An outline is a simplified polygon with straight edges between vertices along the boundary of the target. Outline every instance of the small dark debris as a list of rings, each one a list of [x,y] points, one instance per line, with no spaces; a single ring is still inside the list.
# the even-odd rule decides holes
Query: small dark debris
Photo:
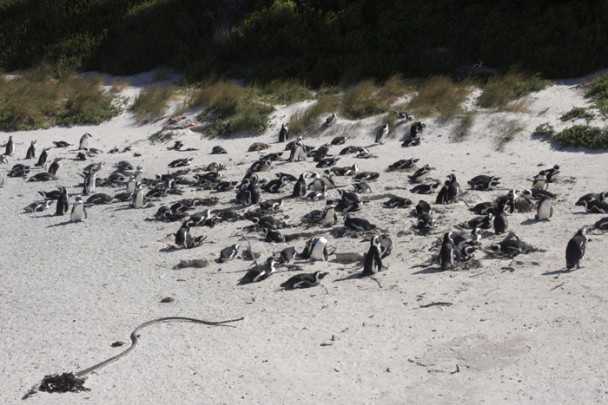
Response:
[[[69,373],[55,374],[45,376],[38,388],[39,391],[51,393],[79,392],[84,391],[89,391],[90,389],[83,386],[85,379],[78,378],[71,372]]]
[[[174,298],[170,297],[166,297],[162,299],[161,298],[160,303],[170,303],[174,301]]]
[[[116,341],[111,344],[111,347],[115,348],[116,347],[120,347],[124,345],[124,342],[120,341]]]

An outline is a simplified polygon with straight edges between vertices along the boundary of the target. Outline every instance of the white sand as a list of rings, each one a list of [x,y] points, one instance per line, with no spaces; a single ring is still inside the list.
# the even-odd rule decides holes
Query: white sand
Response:
[[[31,183],[9,177],[0,192],[0,258],[1,382],[0,403],[19,403],[21,397],[47,374],[81,370],[124,350],[110,347],[113,341],[129,342],[129,334],[139,323],[159,317],[181,316],[212,320],[245,317],[232,328],[179,323],[154,325],[142,331],[139,345],[127,356],[89,375],[85,384],[91,392],[59,394],[38,393],[26,401],[45,404],[174,403],[455,403],[597,403],[607,401],[608,361],[605,275],[606,237],[591,235],[584,269],[565,274],[543,275],[564,268],[564,248],[577,229],[601,218],[573,205],[582,194],[607,190],[605,153],[554,149],[547,143],[529,138],[536,125],[549,121],[558,129],[566,127],[558,118],[574,106],[586,106],[581,89],[557,84],[529,98],[528,113],[478,113],[470,135],[460,143],[450,139],[458,122],[428,121],[421,146],[402,149],[396,137],[372,149],[380,158],[364,160],[345,155],[338,163],[381,172],[380,180],[370,184],[375,193],[386,193],[385,187],[403,187],[390,192],[418,201],[422,197],[410,194],[405,173],[384,173],[385,167],[401,158],[415,157],[437,168],[432,177],[442,180],[453,171],[465,190],[467,180],[478,174],[500,175],[503,188],[529,188],[530,180],[541,168],[560,164],[564,176],[548,190],[559,195],[551,222],[534,222],[534,213],[510,215],[509,225],[523,240],[548,251],[519,256],[514,260],[481,260],[483,268],[457,272],[424,272],[410,267],[431,258],[431,243],[459,222],[474,217],[462,203],[436,207],[437,232],[430,236],[396,235],[400,231],[411,231],[410,211],[382,209],[381,200],[371,202],[357,215],[389,230],[396,247],[385,263],[389,268],[377,277],[382,287],[370,279],[338,280],[362,268],[333,262],[301,263],[306,271],[328,270],[323,287],[289,292],[278,291],[279,285],[294,273],[279,272],[259,284],[236,286],[251,262],[240,259],[199,269],[172,269],[182,258],[217,258],[221,249],[237,241],[248,221],[193,228],[192,234],[209,236],[204,245],[192,250],[165,251],[180,224],[143,221],[158,209],[129,209],[127,203],[91,207],[87,222],[74,224],[49,212],[22,215],[23,207],[38,199],[37,191],[64,185],[77,194],[81,168],[93,161],[106,161],[101,177],[110,174],[113,163],[123,159],[143,166],[147,177],[168,171],[167,162],[192,155],[195,168],[215,161],[226,165],[225,180],[240,180],[259,153],[244,153],[253,141],[275,143],[281,122],[286,121],[295,108],[277,108],[272,125],[262,137],[209,141],[188,130],[178,132],[186,147],[197,147],[199,152],[185,153],[165,150],[168,145],[150,145],[146,138],[161,128],[162,122],[138,127],[128,112],[100,126],[29,131],[12,134],[17,143],[16,157],[0,168],[3,173],[15,163],[21,163],[30,140],[37,139],[39,149],[60,138],[76,145],[84,131],[93,134],[91,145],[104,150],[131,145],[143,157],[133,158],[132,153],[104,155],[86,162],[73,161],[74,152],[51,148],[48,158],[69,157],[58,173],[60,180],[47,183]],[[372,145],[377,118],[350,124],[342,119],[324,135],[305,140],[317,147],[338,133],[350,133],[352,145]],[[326,203],[286,200],[282,213],[290,224],[298,224],[302,215]],[[513,120],[524,129],[500,152],[495,151],[498,128]],[[315,166],[312,162],[281,163],[259,177],[270,180],[278,170],[296,175]],[[348,238],[335,239],[325,232],[337,252],[365,252],[369,244]],[[255,239],[252,247],[265,257],[291,244],[302,251],[304,239],[288,244],[268,244]],[[218,195],[221,208],[230,207],[235,193],[186,192],[183,197]],[[506,190],[466,193],[473,202],[488,201]],[[222,143],[229,155],[209,155],[212,146]],[[450,307],[419,307],[437,301],[453,303]],[[483,238],[483,247],[503,238],[491,235]],[[340,185],[349,185],[350,178],[336,178]],[[133,97],[138,89],[128,87],[125,94]],[[273,144],[270,151],[281,151],[285,145]],[[174,297],[173,303],[159,303],[163,297]],[[8,140],[8,134],[0,134],[0,144]],[[123,190],[100,188],[111,194]],[[164,202],[180,199],[171,195]]]

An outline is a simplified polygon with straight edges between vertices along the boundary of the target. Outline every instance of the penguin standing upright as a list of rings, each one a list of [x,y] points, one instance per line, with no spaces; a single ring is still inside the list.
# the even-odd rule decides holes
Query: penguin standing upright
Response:
[[[568,270],[572,270],[575,266],[577,269],[581,267],[580,264],[585,254],[586,248],[586,244],[588,239],[586,235],[588,229],[584,228],[580,228],[577,232],[570,240],[567,245],[566,252],[566,266]]]
[[[55,175],[59,169],[61,165],[60,158],[55,158],[54,160],[49,167],[48,170],[49,173]]]
[[[136,180],[134,175],[131,175],[126,183],[126,191],[128,194],[132,194],[135,192],[136,186]]]
[[[144,204],[144,192],[143,187],[139,181],[136,185],[136,187],[131,204],[132,208],[143,208]]]
[[[259,204],[260,198],[260,188],[258,184],[258,179],[257,175],[252,175],[251,177],[251,181],[249,186],[250,200],[250,204],[255,205]]]
[[[39,167],[43,167],[46,163],[48,156],[48,149],[50,148],[43,148],[43,149],[35,166]]]
[[[535,219],[539,221],[549,221],[553,214],[553,209],[552,205],[553,199],[548,196],[544,196],[537,206],[537,213]]]
[[[283,123],[280,130],[279,135],[279,142],[285,142],[287,141],[289,136],[288,133],[288,129],[287,125]]]
[[[305,179],[305,175],[306,174],[302,173],[297,181],[294,186],[292,197],[296,198],[299,197],[303,197],[306,195],[307,187]]]
[[[83,203],[82,198],[81,196],[77,196],[72,208],[70,219],[71,222],[79,222],[84,221],[87,217],[87,213]]]
[[[309,259],[313,261],[328,261],[328,256],[327,245],[328,241],[325,237],[321,236],[317,236],[310,240],[306,247],[306,252]]]
[[[12,156],[15,150],[13,138],[12,136],[9,136],[9,139],[5,147],[5,155],[8,156]]]
[[[382,144],[383,144],[383,139],[387,137],[389,132],[389,126],[388,124],[384,124],[377,133],[375,139],[375,143]]]
[[[85,174],[83,195],[88,195],[94,192],[96,187],[97,170],[91,170]]]
[[[184,222],[175,235],[175,244],[180,248],[189,249],[192,244],[192,237],[190,234],[190,228],[193,222],[189,220]]]
[[[449,174],[448,177],[449,183],[447,193],[447,200],[449,204],[451,204],[455,202],[457,197],[460,192],[460,186],[456,178],[455,174]]]
[[[59,187],[60,193],[60,195],[57,201],[55,215],[57,216],[61,216],[67,213],[69,206],[69,198],[67,190],[65,187]]]
[[[2,172],[0,172],[0,187],[2,187],[4,183],[5,179],[4,174],[3,176]]]
[[[453,269],[454,265],[454,259],[455,255],[454,248],[454,244],[452,238],[452,232],[448,232],[444,234],[444,235],[439,255],[439,263],[442,270]]]
[[[493,221],[494,230],[496,235],[502,234],[506,232],[508,225],[507,211],[510,207],[507,205],[499,205],[496,210],[496,214]]]
[[[30,145],[26,153],[26,155],[25,159],[34,159],[36,156],[36,140],[32,140]]]
[[[89,133],[84,133],[80,139],[79,144],[79,150],[86,150],[88,147],[88,142],[91,137],[92,139],[92,135]]]
[[[446,180],[443,185],[438,194],[436,198],[436,204],[449,204],[449,196],[450,180]]]
[[[371,276],[379,272],[382,268],[382,264],[380,252],[380,241],[377,235],[371,239],[370,243],[370,247],[367,253],[364,258],[364,267],[361,276]]]

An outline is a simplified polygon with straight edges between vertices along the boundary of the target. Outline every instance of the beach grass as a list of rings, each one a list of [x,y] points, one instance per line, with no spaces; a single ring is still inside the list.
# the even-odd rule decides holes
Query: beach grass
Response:
[[[518,103],[511,105],[512,102],[521,98],[531,93],[542,90],[548,86],[549,82],[543,79],[538,75],[528,75],[515,71],[511,71],[503,75],[497,76],[490,78],[483,88],[482,92],[477,100],[477,105],[483,108],[490,108],[502,110],[516,111],[521,111],[525,109],[525,105]]]
[[[320,117],[336,111],[339,107],[340,97],[334,94],[326,94],[318,97],[314,104],[306,108],[301,109],[291,116],[288,124],[290,132],[297,134],[305,132],[314,129],[318,129],[318,122]]]
[[[417,92],[407,105],[407,111],[421,117],[436,117],[442,119],[447,119],[455,116],[463,112],[462,105],[470,91],[470,86],[465,83],[455,83],[447,77],[441,76],[437,76],[429,79],[418,85]]]
[[[155,85],[146,88],[137,96],[131,108],[135,118],[138,123],[148,123],[163,117],[165,114],[169,103],[177,91],[174,86]]]

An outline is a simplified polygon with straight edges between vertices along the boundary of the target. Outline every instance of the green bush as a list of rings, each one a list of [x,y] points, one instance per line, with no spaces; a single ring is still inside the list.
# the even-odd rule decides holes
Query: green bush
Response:
[[[591,112],[587,111],[585,108],[579,107],[575,107],[566,113],[565,113],[560,117],[561,121],[568,121],[580,119],[584,119],[588,122],[593,119],[595,115]]]
[[[548,139],[553,137],[555,135],[555,131],[553,127],[553,126],[548,123],[544,123],[536,127],[532,135],[534,137],[539,137],[544,139]]]
[[[603,128],[593,127],[586,125],[578,125],[565,129],[554,135],[553,138],[563,146],[578,147],[582,147],[592,149],[608,149],[608,130]]]
[[[608,116],[608,76],[604,76],[604,77],[594,80],[591,84],[586,94],[588,98],[589,96],[594,102],[595,106],[605,117]]]
[[[148,137],[148,141],[149,140],[151,144],[162,143],[169,142],[170,141],[175,137],[176,133],[172,131],[169,131],[161,130],[154,133]]]

